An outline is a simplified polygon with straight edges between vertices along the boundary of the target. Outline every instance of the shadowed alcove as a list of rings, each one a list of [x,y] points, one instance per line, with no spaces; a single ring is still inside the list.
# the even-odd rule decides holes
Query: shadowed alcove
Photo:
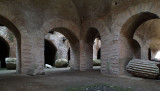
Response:
[[[55,65],[56,55],[57,49],[54,44],[50,41],[45,39],[45,49],[44,53],[45,57],[45,64],[50,64],[48,65],[54,66]]]
[[[5,58],[9,57],[9,53],[10,49],[9,45],[1,36],[0,38],[0,58],[1,64],[1,68],[5,68],[6,67]]]

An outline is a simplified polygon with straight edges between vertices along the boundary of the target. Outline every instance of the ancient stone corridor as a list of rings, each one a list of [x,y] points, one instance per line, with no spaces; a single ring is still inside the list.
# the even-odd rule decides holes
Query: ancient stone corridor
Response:
[[[145,77],[155,74],[155,68],[156,70],[156,75],[155,79],[151,80],[152,84],[156,78],[155,84],[156,82],[155,89],[156,90],[148,89],[148,91],[158,91],[160,82],[156,79],[160,78],[160,6],[160,0],[0,0],[0,81],[1,83],[1,78],[13,76],[12,72],[6,76],[5,72],[13,71],[15,76],[25,77],[32,76],[38,77],[48,75],[46,69],[52,71],[48,73],[50,73],[54,76],[54,72],[60,71],[60,74],[66,75],[61,70],[67,68],[67,72],[71,72],[74,78],[74,73],[77,75],[82,73],[82,76],[90,76],[86,78],[91,79],[91,75],[86,72],[88,72],[95,75],[95,78],[100,80],[94,82],[100,82],[101,78],[113,79],[112,77],[118,77],[118,82],[121,77],[127,77],[127,79],[133,81],[132,77],[137,76],[137,79],[143,79],[144,84],[147,78],[141,78],[141,74],[148,75]],[[140,65],[139,61],[132,67],[138,67],[135,69],[131,68],[127,68],[130,61],[135,59],[144,61],[144,65]],[[151,66],[148,62],[152,61],[154,67],[152,67],[154,69],[149,69]],[[134,72],[129,73],[127,69],[129,69]],[[138,91],[142,91],[142,89],[133,89]],[[136,82],[130,87],[135,87]],[[98,70],[93,68],[98,67]],[[151,74],[146,72],[150,71]],[[124,82],[121,79],[120,82]],[[1,84],[0,86],[0,91],[1,91]],[[11,91],[10,89],[5,91]],[[52,91],[57,91],[55,90],[49,90]],[[28,89],[23,91],[28,91]],[[150,70],[154,70],[153,72]]]

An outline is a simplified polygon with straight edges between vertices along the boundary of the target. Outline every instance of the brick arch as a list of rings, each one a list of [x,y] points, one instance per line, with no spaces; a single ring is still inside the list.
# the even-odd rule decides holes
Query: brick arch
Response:
[[[44,35],[45,35],[50,31],[55,28],[62,27],[67,29],[73,33],[74,35],[74,37],[75,35],[77,39],[80,39],[79,33],[80,35],[80,30],[79,26],[78,26],[72,22],[66,20],[60,19],[51,19],[48,21],[44,22],[43,26],[42,26],[41,30],[44,31]]]
[[[100,35],[101,36],[105,36],[109,34],[110,34],[108,27],[106,25],[104,20],[102,19],[97,19],[99,20],[91,21],[87,21],[82,24],[82,29],[83,31],[82,38],[86,38],[84,37],[86,36],[89,29],[89,28],[93,28],[97,29]]]
[[[60,33],[64,35],[69,41],[71,46],[71,51],[70,55],[71,53],[70,68],[72,70],[78,70],[80,69],[79,65],[80,67],[80,59],[79,54],[80,50],[79,39],[80,30],[78,26],[73,23],[69,21],[58,19],[59,20],[55,19],[51,19],[53,20],[50,20],[44,23],[41,29],[43,32],[44,30],[44,34],[46,34],[51,31],[55,31]]]
[[[97,30],[97,32],[99,32],[101,39],[101,49],[102,47],[101,54],[101,72],[104,73],[105,73],[106,69],[107,69],[106,62],[107,57],[106,55],[106,51],[109,49],[105,46],[108,46],[105,44],[109,42],[108,41],[107,39],[109,38],[110,34],[109,28],[108,27],[103,19],[98,19],[94,21],[86,21],[84,24],[83,22],[81,36],[81,40],[84,40],[82,41],[81,42],[81,64],[80,62],[81,66],[80,64],[81,71],[90,70],[94,69],[93,68],[93,66],[91,62],[93,59],[92,60],[93,55],[94,54],[87,49],[93,48],[93,44],[92,46],[87,46],[89,45],[85,42],[87,34],[89,34],[88,32],[90,28],[93,28]],[[86,61],[90,60],[90,62],[88,62]],[[85,55],[90,55],[88,56]]]
[[[117,40],[120,40],[121,38],[121,34],[124,24],[130,19],[134,16],[138,14],[146,12],[154,14],[158,16],[159,18],[160,14],[159,9],[160,2],[158,0],[155,4],[155,2],[144,3],[146,4],[142,3],[140,3],[134,6],[130,6],[132,7],[126,9],[116,16],[116,17],[114,16],[115,19],[113,24],[111,28],[112,31],[111,32],[117,35]],[[118,49],[115,49],[116,53],[115,51],[115,55],[117,55],[116,57],[118,58],[114,60],[116,60],[116,65],[118,65],[118,75],[123,74],[124,74],[124,69],[125,65],[123,65],[127,62],[119,63],[123,61],[120,58],[120,53],[121,55],[120,51],[121,47],[120,49],[120,44],[121,42],[119,41],[117,42],[116,43],[116,48]],[[133,39],[133,36],[132,37]]]
[[[155,4],[155,2],[152,2],[144,4],[139,4],[135,6],[131,6],[130,8],[123,11],[121,11],[123,12],[117,15],[119,16],[116,16],[116,17],[113,24],[111,28],[112,32],[113,33],[117,33],[117,35],[120,35],[121,30],[123,26],[126,22],[128,20],[133,16],[143,12],[148,12],[154,14],[158,16],[160,16],[159,6],[160,4],[160,0],[158,3],[158,0]],[[138,9],[139,8],[141,9]]]
[[[21,51],[20,53],[21,47],[20,48],[21,42],[21,37],[19,36],[21,36],[17,28],[14,24],[4,17],[2,16],[0,16],[0,23],[5,26],[10,30],[12,31],[15,36],[17,40],[18,46],[18,51],[17,49],[18,58],[17,56],[18,60],[17,67],[17,72],[20,73],[20,69],[21,55]]]
[[[12,11],[13,10],[3,7],[2,8],[4,9],[1,9],[0,14],[0,23],[5,26],[13,33],[16,38],[17,42],[17,47],[16,51],[17,49],[16,55],[17,53],[17,65],[16,70],[18,74],[27,74],[27,71],[30,67],[29,68],[30,62],[28,62],[32,59],[30,55],[31,54],[30,51],[30,47],[29,47],[31,44],[30,40],[31,41],[28,34],[27,29],[25,26],[24,21],[26,20],[23,20],[16,16]]]

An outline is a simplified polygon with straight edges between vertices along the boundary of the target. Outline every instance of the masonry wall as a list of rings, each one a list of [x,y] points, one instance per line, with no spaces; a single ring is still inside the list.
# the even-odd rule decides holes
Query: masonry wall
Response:
[[[10,49],[9,56],[10,57],[16,58],[16,39],[12,32],[10,32],[10,31],[7,27],[3,26],[0,26],[0,37],[1,37],[6,40],[6,41],[9,45]]]
[[[114,75],[121,75],[125,69],[121,65],[122,60],[121,51],[126,48],[121,45],[125,44],[128,41],[123,41],[121,35],[122,28],[126,21],[133,16],[138,14],[142,12],[149,12],[155,14],[159,17],[160,14],[159,9],[160,2],[157,0],[100,0],[102,1],[96,0],[37,0],[10,0],[8,1],[4,0],[0,0],[0,23],[6,26],[9,30],[13,32],[17,40],[17,56],[18,60],[17,67],[17,72],[23,74],[36,75],[40,74],[44,74],[44,42],[45,36],[48,32],[53,30],[62,33],[69,41],[71,48],[71,69],[76,70],[83,70],[90,69],[91,63],[87,60],[92,60],[93,56],[92,51],[88,50],[89,46],[87,49],[88,44],[85,39],[88,31],[91,27],[97,29],[101,37],[101,73],[105,74]],[[132,51],[126,50],[130,53]],[[124,54],[125,56],[129,54]]]

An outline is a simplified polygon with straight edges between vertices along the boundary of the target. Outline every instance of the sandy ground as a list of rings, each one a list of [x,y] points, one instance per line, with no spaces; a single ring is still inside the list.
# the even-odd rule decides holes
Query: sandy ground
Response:
[[[154,80],[141,78],[135,77],[130,77],[124,76],[118,77],[102,75],[98,69],[97,67],[96,70],[92,71],[81,72],[79,71],[73,72],[75,71],[70,71],[69,68],[61,68],[57,69],[53,68],[54,69],[47,69],[45,75],[37,76],[26,76],[16,75],[14,70],[9,71],[5,70],[1,71],[0,69],[0,91],[66,91],[70,88],[82,87],[95,84],[103,83],[124,88],[130,88],[134,91],[160,91],[160,80]]]

